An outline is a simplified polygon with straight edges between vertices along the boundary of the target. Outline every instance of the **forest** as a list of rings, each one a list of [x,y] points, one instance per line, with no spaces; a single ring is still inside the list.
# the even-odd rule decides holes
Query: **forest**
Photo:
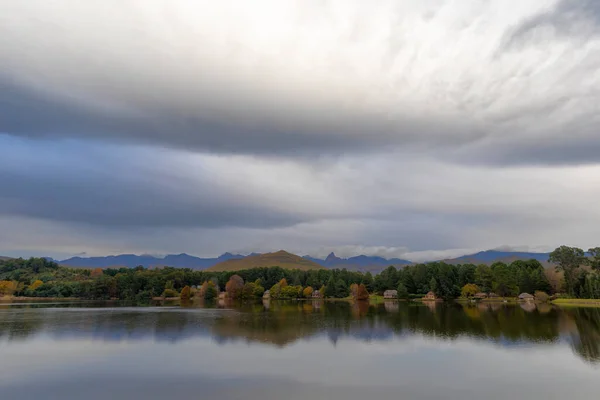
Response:
[[[317,289],[322,297],[335,298],[364,298],[370,294],[380,294],[389,289],[396,289],[400,298],[420,297],[431,290],[441,299],[451,299],[472,295],[475,291],[493,292],[502,297],[513,297],[523,292],[531,293],[540,292],[574,298],[600,299],[600,248],[590,249],[587,253],[575,247],[561,246],[550,254],[550,260],[556,267],[545,268],[538,260],[517,260],[510,263],[497,262],[490,265],[459,264],[455,265],[439,262],[416,264],[397,269],[391,266],[376,275],[339,269],[305,271],[275,267],[256,268],[234,272],[210,272],[168,267],[149,269],[143,267],[111,269],[81,269],[64,267],[43,258],[0,260],[0,296],[14,296],[95,299],[114,299],[144,301],[159,296],[189,298],[195,296],[214,298],[223,290],[235,298],[261,297],[267,288],[273,298],[295,298],[310,297]]]

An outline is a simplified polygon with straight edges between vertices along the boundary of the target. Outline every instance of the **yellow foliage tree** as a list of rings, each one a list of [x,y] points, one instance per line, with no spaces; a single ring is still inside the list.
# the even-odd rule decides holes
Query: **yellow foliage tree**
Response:
[[[479,287],[477,285],[468,283],[470,284],[465,284],[461,290],[461,293],[462,297],[468,298],[472,297],[480,291]]]
[[[28,286],[28,289],[33,291],[40,287],[44,283],[40,280],[36,280]]]
[[[5,295],[10,296],[16,291],[17,291],[18,286],[18,282],[14,281],[3,280],[5,281],[0,281],[0,295]]]
[[[305,288],[304,288],[302,293],[304,298],[311,298],[313,293],[313,288],[309,286]]]
[[[358,286],[356,283],[352,283],[354,284],[351,284],[349,290],[350,288],[350,295],[355,299],[357,299],[358,293]]]

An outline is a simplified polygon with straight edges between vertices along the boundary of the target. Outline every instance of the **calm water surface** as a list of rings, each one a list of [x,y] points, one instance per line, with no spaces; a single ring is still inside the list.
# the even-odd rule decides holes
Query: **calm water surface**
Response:
[[[274,302],[239,305],[134,307],[115,304],[79,303],[0,303],[0,399],[162,399],[205,398],[258,400],[301,399],[490,399],[597,399],[600,392],[600,309],[586,308],[558,309],[547,306],[529,306],[440,304],[428,306],[419,304],[389,303],[374,305],[339,302]]]

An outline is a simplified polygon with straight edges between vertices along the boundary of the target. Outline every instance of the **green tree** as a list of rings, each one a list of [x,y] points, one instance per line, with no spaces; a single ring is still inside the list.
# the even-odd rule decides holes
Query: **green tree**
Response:
[[[588,251],[590,254],[592,258],[591,259],[590,264],[593,270],[600,271],[600,247],[596,247],[594,248],[590,248]]]
[[[368,291],[371,292],[374,290],[373,283],[373,277],[371,273],[369,272],[367,272],[364,276],[362,280],[362,284],[363,282],[365,286]]]
[[[345,280],[339,279],[335,282],[335,297],[340,298],[344,298],[349,296],[349,291],[348,287],[344,281]]]
[[[475,281],[474,281],[483,292],[488,292],[492,291],[493,285],[493,274],[491,268],[487,265],[481,264],[476,267],[475,272]]]
[[[493,276],[493,290],[499,295],[505,297],[510,296],[514,296],[518,295],[519,289],[517,285],[517,278],[515,275],[513,270],[503,262],[495,262],[491,267],[492,272]]]
[[[323,293],[324,297],[328,298],[332,298],[336,297],[336,293],[335,282],[333,279],[333,276],[331,276],[327,283],[325,287],[325,291]]]
[[[400,282],[397,287],[397,293],[398,299],[402,299],[407,300],[409,299],[409,293],[405,285],[401,282]]]
[[[207,286],[204,292],[204,299],[207,300],[211,300],[215,299],[218,295],[218,293],[215,284],[211,281],[207,281]]]
[[[576,272],[580,266],[586,263],[587,259],[583,250],[579,248],[566,246],[560,246],[550,253],[549,262],[557,264],[557,268],[563,271],[567,293],[573,297],[575,294]]]

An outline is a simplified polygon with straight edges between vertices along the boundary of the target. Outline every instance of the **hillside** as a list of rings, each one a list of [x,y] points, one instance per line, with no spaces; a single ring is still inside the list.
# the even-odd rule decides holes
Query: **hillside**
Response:
[[[221,262],[207,269],[207,271],[235,271],[249,269],[259,267],[269,267],[278,266],[287,269],[313,270],[324,269],[323,266],[315,262],[293,254],[281,250],[277,252],[253,255],[240,259],[232,259]]]

